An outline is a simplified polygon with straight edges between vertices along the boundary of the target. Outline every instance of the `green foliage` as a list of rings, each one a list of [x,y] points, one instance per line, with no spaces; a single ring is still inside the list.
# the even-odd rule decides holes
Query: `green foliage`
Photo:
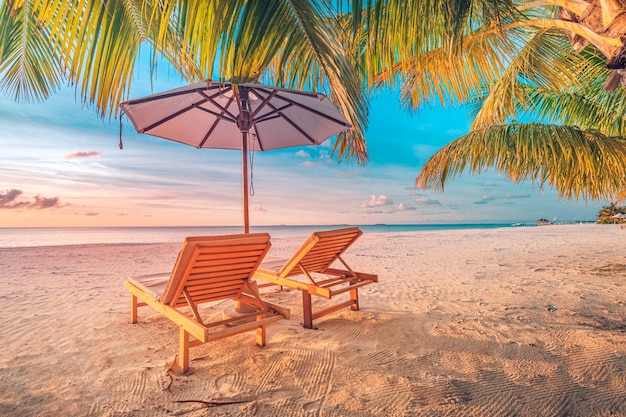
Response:
[[[508,175],[514,182],[530,181],[538,187],[554,187],[562,198],[615,199],[624,195],[625,126],[626,102],[623,87],[611,94],[601,88],[608,74],[604,52],[622,44],[619,39],[596,36],[590,46],[578,53],[573,52],[566,31],[577,25],[557,18],[555,2],[525,2],[510,0],[370,0],[364,1],[298,0],[132,0],[116,1],[88,0],[4,0],[0,6],[0,88],[19,99],[46,99],[64,80],[76,86],[82,100],[96,106],[102,116],[116,116],[120,100],[127,98],[139,51],[148,48],[154,68],[163,56],[189,82],[210,78],[239,82],[260,80],[291,88],[316,90],[328,93],[354,127],[339,135],[335,150],[339,158],[367,161],[365,137],[368,117],[368,89],[382,86],[402,88],[402,101],[410,110],[438,102],[445,106],[471,105],[474,117],[471,131],[436,153],[424,166],[416,181],[421,186],[443,189],[444,184],[467,169],[472,173],[493,169]],[[581,3],[561,2],[565,7]],[[533,123],[516,123],[520,118]]]
[[[602,207],[599,211],[597,215],[598,223],[605,224],[626,223],[626,219],[613,217],[620,213],[626,215],[626,206],[618,206],[616,202],[611,202],[610,205],[606,205]]]

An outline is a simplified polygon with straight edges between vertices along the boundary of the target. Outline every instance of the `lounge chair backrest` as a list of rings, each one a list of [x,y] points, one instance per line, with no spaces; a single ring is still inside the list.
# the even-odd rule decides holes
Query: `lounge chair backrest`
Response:
[[[302,272],[298,265],[301,265],[308,273],[324,273],[337,259],[342,254],[362,235],[362,231],[357,227],[346,228],[326,231],[314,232],[281,268],[279,274],[283,276],[291,276],[301,274]]]
[[[174,307],[187,303],[185,291],[195,305],[206,302],[238,297],[258,267],[271,246],[269,234],[265,233],[220,236],[194,237],[186,238],[181,249],[167,285],[160,298],[161,303],[170,305]]]

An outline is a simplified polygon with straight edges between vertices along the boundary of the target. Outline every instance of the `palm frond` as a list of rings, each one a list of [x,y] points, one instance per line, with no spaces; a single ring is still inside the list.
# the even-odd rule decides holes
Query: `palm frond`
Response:
[[[331,20],[335,13],[323,2],[304,0],[276,0],[258,1],[230,0],[197,0],[185,1],[170,0],[164,2],[164,9],[169,15],[163,16],[160,25],[167,25],[180,39],[183,50],[193,58],[198,68],[209,78],[217,78],[238,82],[263,79],[287,87],[320,91],[327,93],[354,127],[350,130],[339,135],[335,150],[340,158],[355,158],[360,162],[365,162],[367,158],[364,133],[367,125],[367,101],[358,76],[340,41],[340,37]],[[167,30],[161,29],[157,48],[162,49]]]
[[[37,12],[38,18],[49,32],[50,42],[63,66],[68,69],[67,77],[71,83],[76,85],[84,102],[93,103],[103,116],[113,116],[117,114],[118,105],[128,91],[137,56],[141,42],[145,40],[145,34],[137,26],[138,16],[128,2],[104,2],[96,0],[33,0],[33,7]]]
[[[606,135],[613,136],[626,137],[626,93],[623,89],[613,92],[606,92],[600,87],[601,91],[596,95],[585,94],[581,91],[574,93],[545,90],[528,87],[528,96],[535,106],[531,109],[532,115],[549,123],[553,123],[578,126],[582,129],[592,129],[597,130]]]
[[[459,52],[463,47],[463,38],[468,32],[468,28],[479,26],[498,26],[503,22],[519,15],[512,0],[463,0],[451,1],[429,0],[385,0],[379,1],[369,0],[364,7],[360,5],[354,8],[355,24],[360,23],[366,28],[367,37],[365,50],[367,74],[366,78],[371,79],[380,73],[388,70],[397,64],[413,58],[419,59],[421,53],[442,47],[449,53]],[[355,15],[362,10],[365,17]]]
[[[513,117],[519,108],[525,109],[533,108],[534,104],[526,93],[525,85],[529,84],[543,89],[556,91],[566,89],[570,89],[572,85],[578,85],[577,75],[579,62],[582,58],[572,52],[566,37],[549,29],[527,29],[523,32],[530,35],[509,58],[506,69],[493,85],[488,86],[485,97],[476,97],[476,102],[480,102],[480,109],[475,115],[471,130],[480,129],[491,125],[505,123]]]
[[[454,106],[470,101],[475,97],[483,94],[485,86],[495,82],[505,70],[508,55],[515,50],[515,45],[511,38],[502,37],[497,29],[476,32],[465,37],[463,50],[457,54],[451,55],[443,48],[437,48],[420,54],[419,59],[413,59],[398,64],[393,68],[404,81],[401,86],[403,107],[417,109],[424,105],[431,105],[438,101],[443,107]],[[381,74],[374,80],[381,83],[386,83],[385,74]]]
[[[0,90],[13,95],[16,101],[43,100],[47,98],[60,86],[64,75],[63,68],[50,45],[49,32],[46,27],[38,23],[37,14],[33,9],[32,1],[27,0],[22,3],[12,6],[10,1],[3,1],[0,5]]]
[[[293,16],[296,30],[291,30],[277,56],[273,66],[274,81],[286,80],[295,88],[311,88],[318,91],[326,91],[353,127],[349,130],[339,134],[334,149],[339,158],[355,159],[362,163],[367,162],[367,151],[365,137],[368,115],[368,101],[355,68],[355,64],[345,52],[341,34],[333,25],[333,21],[329,17],[332,10],[325,9],[319,4],[305,0],[292,0],[284,2],[290,6],[289,13]]]
[[[491,169],[507,175],[512,181],[519,183],[529,180],[540,190],[546,186],[554,188],[560,197],[591,200],[611,199],[623,192],[626,181],[623,162],[626,158],[626,142],[623,138],[606,136],[596,131],[586,131],[574,126],[553,125],[530,123],[501,125],[474,131],[455,140],[440,150],[427,161],[416,180],[416,185],[421,188],[431,188],[443,190],[445,182],[466,172],[480,173]]]

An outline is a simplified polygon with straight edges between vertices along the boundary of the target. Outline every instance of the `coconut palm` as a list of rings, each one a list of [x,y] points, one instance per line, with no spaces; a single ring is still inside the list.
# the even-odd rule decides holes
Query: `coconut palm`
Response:
[[[618,202],[611,202],[610,204],[602,207],[598,212],[597,219],[598,217],[598,222],[604,224],[623,223],[625,219],[617,219],[615,216],[618,214],[626,214],[626,206],[618,206]]]

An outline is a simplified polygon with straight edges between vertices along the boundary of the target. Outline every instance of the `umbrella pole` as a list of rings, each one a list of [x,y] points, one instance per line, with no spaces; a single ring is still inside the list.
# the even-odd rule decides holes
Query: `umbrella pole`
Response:
[[[244,233],[249,233],[249,222],[248,199],[248,174],[247,151],[247,132],[242,132],[242,171],[243,201],[244,223]]]

